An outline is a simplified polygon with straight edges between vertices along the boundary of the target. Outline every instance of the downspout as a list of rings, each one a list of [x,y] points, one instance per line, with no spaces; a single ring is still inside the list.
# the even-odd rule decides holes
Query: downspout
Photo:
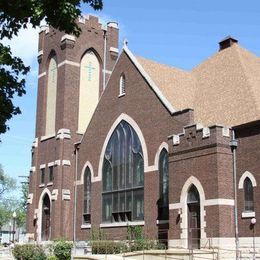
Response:
[[[104,46],[103,61],[103,91],[104,91],[106,83],[106,60],[107,44],[107,26],[106,24],[106,28],[103,29],[104,35]]]
[[[231,151],[232,149],[233,161],[233,176],[234,194],[234,201],[235,207],[234,211],[235,227],[235,235],[236,253],[236,260],[240,259],[239,258],[239,242],[238,223],[238,216],[237,197],[237,177],[236,158],[236,150],[238,145],[238,141],[235,138],[235,133],[233,129],[232,132],[232,139],[230,143]]]
[[[78,147],[79,143],[76,143],[75,146],[75,152],[74,150],[75,156],[75,164],[74,181],[74,203],[73,220],[73,233],[74,251],[74,256],[76,253],[76,219],[77,201],[77,182],[78,164]]]

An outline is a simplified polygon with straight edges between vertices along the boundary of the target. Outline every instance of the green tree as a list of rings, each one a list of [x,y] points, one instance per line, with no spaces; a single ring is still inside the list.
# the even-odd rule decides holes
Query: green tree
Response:
[[[81,3],[85,3],[95,10],[101,10],[103,7],[103,0],[71,0],[67,1],[63,0],[58,0],[54,1],[48,0],[9,0],[7,1],[0,1],[0,40],[6,38],[11,39],[15,34],[16,36],[21,28],[27,28],[30,23],[34,28],[40,25],[41,21],[44,20],[51,26],[56,29],[63,31],[69,34],[73,34],[79,37],[80,29],[75,20],[81,15]],[[25,81],[24,77],[28,72],[30,68],[24,65],[23,61],[17,57],[13,57],[10,48],[1,43],[0,44],[0,134],[5,132],[9,129],[7,122],[14,115],[21,113],[20,108],[13,104],[13,99],[15,95],[21,96],[25,94]]]
[[[13,189],[16,187],[16,181],[12,178],[6,175],[3,170],[1,164],[0,167],[0,199],[2,198],[4,194]]]

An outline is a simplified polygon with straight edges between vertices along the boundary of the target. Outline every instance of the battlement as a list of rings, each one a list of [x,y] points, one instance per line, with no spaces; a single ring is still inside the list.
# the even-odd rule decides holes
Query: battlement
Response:
[[[231,136],[231,132],[229,127],[226,127],[222,125],[214,125],[206,127],[205,127],[201,124],[197,123],[199,124],[194,124],[185,126],[182,133],[172,135],[167,138],[172,141],[172,145],[177,149],[179,145],[179,147],[184,149],[187,148],[196,147],[210,144],[215,143],[228,143],[230,140]]]
[[[59,31],[47,25],[41,25],[39,34],[38,55],[38,62],[41,63],[43,59],[43,57],[49,49],[53,49],[57,54],[57,47],[59,46],[61,50],[70,50],[82,48],[88,41],[91,45],[91,42],[96,42],[92,45],[103,47],[104,43],[104,38],[106,38],[107,49],[106,50],[107,53],[112,60],[116,59],[119,53],[118,48],[118,36],[119,30],[117,22],[109,22],[105,24],[100,21],[99,17],[91,15],[89,15],[82,17],[78,18],[78,24],[81,29],[81,33],[79,37],[72,35],[67,34],[64,32]],[[48,46],[45,45],[48,41]],[[76,57],[73,54],[72,57]],[[89,39],[92,39],[90,42]],[[103,53],[103,50],[100,52]]]

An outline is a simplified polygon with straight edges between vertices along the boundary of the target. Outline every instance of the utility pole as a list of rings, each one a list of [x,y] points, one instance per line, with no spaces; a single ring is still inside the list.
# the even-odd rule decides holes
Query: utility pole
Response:
[[[235,138],[235,133],[233,129],[232,132],[232,139],[230,143],[230,145],[233,155],[233,176],[234,194],[234,201],[235,207],[234,211],[235,227],[235,235],[236,253],[236,260],[239,260],[239,245],[238,226],[238,217],[237,198],[237,178],[236,159],[236,150],[238,145],[238,141]]]

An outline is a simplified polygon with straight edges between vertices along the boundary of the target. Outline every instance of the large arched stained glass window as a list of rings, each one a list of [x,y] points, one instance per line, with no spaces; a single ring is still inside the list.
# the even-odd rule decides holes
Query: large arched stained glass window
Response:
[[[245,206],[244,210],[248,212],[249,211],[254,211],[254,203],[253,186],[251,181],[247,176],[244,181],[244,196]]]
[[[89,167],[87,167],[84,174],[84,206],[83,219],[84,223],[89,224],[91,221],[91,173]]]
[[[142,149],[139,138],[132,127],[125,121],[121,121],[114,131],[109,141],[105,151],[103,166],[103,174],[102,178],[103,182],[103,192],[102,196],[103,200],[103,216],[102,218],[104,222],[118,222],[144,220],[144,166]]]
[[[168,220],[169,218],[169,178],[168,159],[168,152],[164,149],[163,149],[160,154],[159,161],[159,166],[160,182],[159,180],[160,186],[159,184],[160,189],[160,193],[158,213],[158,219],[161,220]]]

